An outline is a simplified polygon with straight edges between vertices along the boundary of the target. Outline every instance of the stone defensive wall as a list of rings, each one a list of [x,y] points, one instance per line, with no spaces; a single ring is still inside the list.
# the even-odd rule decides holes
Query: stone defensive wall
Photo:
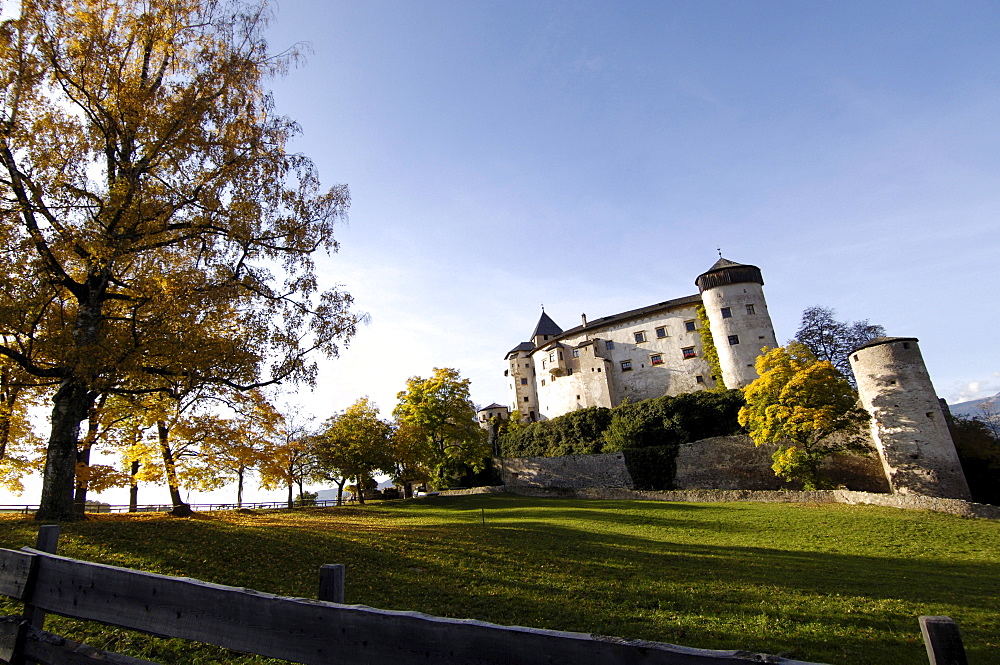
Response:
[[[783,490],[800,488],[776,477],[771,467],[775,446],[755,446],[748,436],[712,437],[679,446],[676,458],[676,471],[672,485],[677,490],[701,489],[724,490]],[[616,488],[633,489],[636,485],[627,467],[624,453],[618,452],[593,455],[573,455],[558,457],[505,458],[494,460],[507,488]],[[880,462],[876,456],[838,455],[827,461],[828,476],[836,485],[869,492],[888,492],[889,488]]]
[[[842,503],[852,505],[871,505],[903,509],[934,511],[972,518],[1000,519],[1000,506],[980,504],[958,499],[949,499],[916,495],[888,494],[847,490],[801,491],[783,490],[707,490],[640,491],[623,488],[545,488],[521,486],[493,486],[459,490],[440,491],[441,496],[508,493],[543,498],[562,498],[710,503],[717,502],[766,502],[815,504]]]

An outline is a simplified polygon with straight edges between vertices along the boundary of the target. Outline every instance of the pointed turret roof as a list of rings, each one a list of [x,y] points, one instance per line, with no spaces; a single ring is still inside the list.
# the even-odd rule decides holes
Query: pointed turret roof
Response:
[[[727,259],[726,259],[720,256],[720,257],[712,267],[706,272],[710,272],[724,268],[729,267],[735,266],[739,266],[744,265]]]
[[[543,310],[535,329],[531,336],[532,339],[540,335],[546,335],[553,336],[561,334],[563,331]]]

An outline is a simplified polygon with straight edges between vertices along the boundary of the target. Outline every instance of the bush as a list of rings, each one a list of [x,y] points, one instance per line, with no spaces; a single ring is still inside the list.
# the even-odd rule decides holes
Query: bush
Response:
[[[634,484],[634,490],[668,490],[675,489],[674,483],[676,476],[676,459],[679,447],[677,445],[640,448],[628,448],[623,450],[625,464]]]
[[[976,418],[954,417],[950,423],[950,430],[974,502],[1000,505],[1000,442],[992,434],[987,426]]]
[[[315,506],[318,498],[318,492],[302,492],[294,499],[294,505],[298,507]]]
[[[743,432],[737,421],[737,414],[744,403],[741,390],[729,390],[718,392],[706,391],[656,398],[632,404],[624,404],[614,409],[595,407],[578,410],[553,419],[509,428],[498,437],[501,456],[508,457],[558,456],[618,451],[633,448],[672,446],[709,437],[739,434]]]

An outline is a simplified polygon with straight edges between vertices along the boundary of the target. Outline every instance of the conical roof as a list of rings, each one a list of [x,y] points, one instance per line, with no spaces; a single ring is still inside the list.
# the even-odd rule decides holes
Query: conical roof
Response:
[[[546,335],[553,336],[561,334],[563,331],[543,310],[535,329],[531,336],[532,339],[540,335]]]
[[[703,292],[707,289],[725,285],[750,282],[764,285],[760,269],[756,266],[739,263],[720,257],[713,266],[694,281],[699,288],[699,292]]]

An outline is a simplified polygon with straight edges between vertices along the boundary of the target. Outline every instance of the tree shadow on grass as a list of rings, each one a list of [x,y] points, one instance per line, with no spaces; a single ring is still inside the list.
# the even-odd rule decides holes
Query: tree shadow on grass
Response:
[[[796,551],[781,547],[669,540],[662,534],[675,527],[698,531],[690,515],[712,516],[712,508],[673,503],[635,511],[619,502],[586,502],[586,507],[552,500],[449,501],[451,512],[427,511],[427,523],[392,526],[394,507],[372,511],[373,520],[390,520],[383,528],[358,529],[335,511],[299,515],[294,528],[283,528],[273,518],[236,524],[223,520],[153,520],[67,525],[62,552],[72,556],[287,595],[315,597],[320,564],[347,564],[347,601],[389,609],[416,610],[438,615],[655,640],[709,648],[739,648],[791,655],[804,660],[862,663],[925,663],[916,615],[949,614],[961,624],[973,663],[996,660],[995,634],[1000,630],[994,607],[1000,592],[1000,561],[947,560],[822,551]],[[659,532],[644,535],[629,529],[597,531],[595,523],[610,529],[627,517],[654,522]],[[475,509],[486,508],[488,527],[476,522]],[[717,532],[722,526],[714,518],[703,533]],[[426,512],[422,506],[401,511],[410,516]]]

